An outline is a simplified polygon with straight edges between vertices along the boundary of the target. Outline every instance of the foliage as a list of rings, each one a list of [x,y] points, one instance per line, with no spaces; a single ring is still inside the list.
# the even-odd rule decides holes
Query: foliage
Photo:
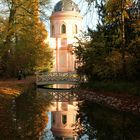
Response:
[[[1,17],[2,19],[2,23],[3,23],[1,27],[2,33],[0,36],[1,48],[0,46],[1,52],[0,56],[1,64],[1,68],[3,71],[3,75],[16,76],[18,71],[23,70],[27,72],[25,73],[32,73],[37,70],[42,71],[42,70],[46,70],[48,71],[51,67],[52,54],[48,44],[44,42],[47,39],[48,35],[44,25],[39,19],[39,4],[43,5],[44,4],[43,0],[40,4],[38,0],[34,0],[28,1],[22,0],[18,1],[5,1],[6,4],[9,5],[9,10],[8,17]]]
[[[133,10],[137,9],[135,4],[132,0],[128,0],[124,2],[120,0],[118,1],[110,0],[108,1],[102,1],[97,3],[96,5],[98,9],[99,21],[98,25],[96,30],[89,29],[87,34],[85,34],[85,39],[88,35],[90,37],[90,41],[87,42],[79,41],[79,46],[75,47],[75,52],[77,59],[80,63],[77,69],[77,71],[81,77],[86,75],[89,81],[96,80],[116,80],[120,79],[127,80],[129,79],[134,80],[140,80],[139,78],[140,76],[138,72],[140,68],[139,65],[140,56],[138,44],[139,44],[139,26],[138,28],[139,21],[139,17],[133,14]]]

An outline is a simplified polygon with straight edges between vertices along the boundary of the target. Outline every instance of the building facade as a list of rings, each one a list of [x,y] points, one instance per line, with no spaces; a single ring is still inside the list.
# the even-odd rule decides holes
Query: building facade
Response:
[[[53,50],[54,60],[53,71],[56,72],[71,72],[75,71],[75,57],[72,53],[72,45],[75,41],[76,40],[75,38],[80,32],[82,28],[82,16],[80,15],[80,11],[77,5],[71,0],[60,0],[55,6],[51,16],[50,17],[50,43],[51,47]]]

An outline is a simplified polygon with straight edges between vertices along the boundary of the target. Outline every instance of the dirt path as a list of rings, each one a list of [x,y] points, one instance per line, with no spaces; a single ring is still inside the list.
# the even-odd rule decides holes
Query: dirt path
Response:
[[[28,78],[20,80],[14,79],[0,79],[0,96],[8,95],[12,95],[15,96],[19,94],[20,94],[20,93],[24,88],[28,87],[31,83],[35,83],[35,77],[33,76],[29,76],[31,77],[26,77]]]

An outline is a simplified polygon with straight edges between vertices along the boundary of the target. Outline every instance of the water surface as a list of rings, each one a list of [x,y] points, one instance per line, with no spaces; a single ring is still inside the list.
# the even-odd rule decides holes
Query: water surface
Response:
[[[140,116],[138,116],[125,112],[118,111],[94,102],[88,99],[84,100],[80,100],[79,96],[75,93],[78,91],[73,88],[71,90],[67,88],[72,86],[64,86],[65,88],[55,85],[55,89],[38,88],[32,87],[24,92],[19,96],[15,98],[9,98],[7,106],[0,106],[0,117],[1,121],[0,128],[0,140],[63,140],[61,139],[68,140],[101,140],[140,140]],[[2,107],[6,110],[3,116]]]

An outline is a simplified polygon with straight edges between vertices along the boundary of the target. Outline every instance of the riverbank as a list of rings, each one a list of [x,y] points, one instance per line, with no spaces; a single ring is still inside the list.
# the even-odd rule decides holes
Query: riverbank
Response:
[[[31,76],[21,80],[13,79],[0,79],[0,123],[0,139],[7,139],[8,136],[8,139],[14,139],[15,135],[15,133],[18,134],[15,131],[15,127],[16,117],[15,119],[16,113],[16,103],[15,101],[16,97],[20,95],[25,89],[30,87],[31,85],[35,83],[35,76]]]
[[[88,89],[101,92],[107,92],[107,93],[109,92],[117,94],[118,96],[123,95],[127,95],[125,94],[132,96],[139,96],[140,98],[140,81],[130,82],[132,81],[113,81],[115,82],[111,81],[93,81],[95,82],[81,84],[81,87],[84,89]]]
[[[1,121],[0,126],[0,137],[4,137],[10,134],[11,133],[13,133],[10,131],[14,129],[9,127],[13,127],[14,126],[8,124],[13,124],[13,121],[11,117],[8,117],[13,115],[13,104],[15,103],[14,100],[15,102],[15,97],[20,95],[24,89],[29,87],[29,86],[35,82],[35,77],[34,76],[28,77],[27,78],[22,80],[12,79],[0,79],[0,123]]]
[[[86,83],[85,85],[82,85],[82,89],[78,93],[82,99],[89,99],[100,104],[122,111],[129,112],[140,115],[140,88],[138,83],[133,85],[129,83],[118,83],[120,84],[115,83],[114,85],[110,83],[95,83],[91,84],[91,82],[87,87]],[[20,80],[14,79],[4,79],[0,80],[0,104],[2,107],[5,103],[5,106],[11,100],[15,97],[21,94],[22,91],[26,88],[30,87],[32,85],[31,84],[35,83],[35,77],[33,76],[29,77],[26,77],[28,78]],[[134,94],[133,92],[134,90]]]
[[[20,80],[16,79],[0,79],[0,95],[2,96],[7,95],[14,96],[18,96],[24,89],[28,87],[32,84],[35,83],[35,76],[30,76],[25,79]]]
[[[140,116],[140,87],[138,82],[134,83],[126,82],[119,82],[121,83],[113,82],[96,82],[94,83],[90,83],[82,84],[81,87],[81,91],[79,91],[79,97],[80,95],[81,99],[86,100],[84,99],[90,100],[107,107],[121,111],[135,114]]]

